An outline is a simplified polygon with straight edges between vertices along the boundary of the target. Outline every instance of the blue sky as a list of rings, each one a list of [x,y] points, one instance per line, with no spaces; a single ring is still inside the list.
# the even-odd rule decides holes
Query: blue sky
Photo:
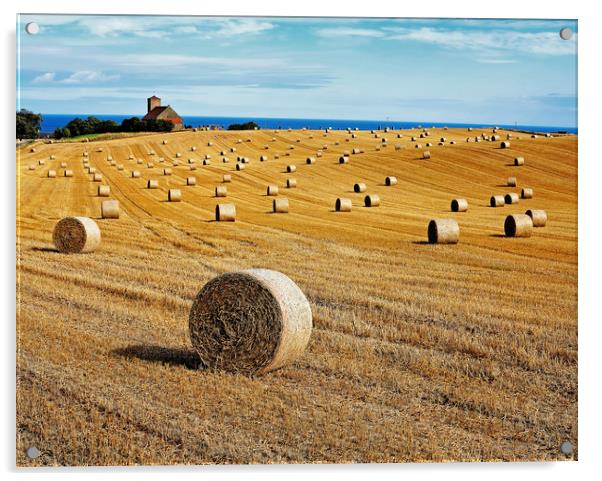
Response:
[[[577,34],[567,41],[560,39],[559,30],[567,25],[577,32],[576,21],[534,20],[269,18],[240,17],[80,16],[21,15],[17,24],[20,68],[18,106],[43,113],[144,115],[147,97],[154,93],[173,106],[181,115],[361,119],[416,121],[576,126]],[[23,26],[33,20],[41,25],[38,35],[25,35]]]

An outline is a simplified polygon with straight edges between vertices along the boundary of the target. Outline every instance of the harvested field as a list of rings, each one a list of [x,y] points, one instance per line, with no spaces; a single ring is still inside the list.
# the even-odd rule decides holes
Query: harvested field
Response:
[[[347,142],[347,131],[186,132],[151,135],[83,143],[36,144],[18,151],[17,463],[21,465],[78,465],[239,463],[372,462],[566,459],[558,449],[565,440],[577,445],[577,137],[569,136],[512,139],[511,149],[500,149],[500,142],[466,142],[467,129],[430,129],[430,136],[458,143],[428,147],[433,157],[425,162],[410,140],[418,130],[389,131],[401,148],[374,149],[381,141],[365,130]],[[188,317],[194,298],[207,281],[223,273],[257,267],[283,272],[301,288],[311,304],[314,328],[307,350],[293,365],[256,377],[201,370],[189,338]],[[90,216],[102,231],[102,242],[92,254],[60,254],[52,244],[52,230],[59,219],[68,216]],[[527,238],[506,238],[503,229],[505,217],[528,210],[545,210],[549,221]],[[517,173],[514,157],[529,159],[520,169],[520,184],[533,188],[537,195],[516,205],[489,208],[489,197],[509,192],[504,180]],[[97,187],[80,163],[87,144],[90,160],[120,206],[120,219],[102,219]],[[426,227],[431,218],[455,218],[462,232],[458,245],[427,244]],[[296,165],[297,188],[285,190],[292,207],[287,215],[274,214],[266,185],[285,187],[287,164]],[[215,222],[215,186],[231,174],[227,202],[236,206],[236,222]],[[235,146],[239,155],[258,160],[269,142],[270,161],[252,162],[239,172],[234,162],[200,165],[205,153],[216,157]],[[190,152],[190,145],[197,145],[197,186],[186,186],[189,165],[172,165],[177,152]],[[364,194],[352,191],[358,181],[381,199],[379,208],[363,207]],[[151,150],[166,160],[131,176],[138,158],[149,162]],[[342,215],[333,209],[337,198],[351,198],[354,209]],[[450,212],[450,199],[465,198],[471,208],[465,213]],[[362,149],[344,169],[338,162],[344,150]],[[43,453],[35,460],[26,459],[24,450],[35,444]],[[181,189],[182,202],[167,202],[168,189]],[[304,162],[322,148],[324,154],[314,165]],[[73,177],[63,177],[62,161],[73,167]],[[386,187],[385,176],[397,176],[396,188]],[[123,171],[105,161],[108,155],[125,167]],[[157,189],[146,189],[150,179],[158,179]],[[47,165],[27,170],[42,157]],[[236,144],[240,134],[253,141]],[[48,169],[58,170],[56,178],[48,178]]]

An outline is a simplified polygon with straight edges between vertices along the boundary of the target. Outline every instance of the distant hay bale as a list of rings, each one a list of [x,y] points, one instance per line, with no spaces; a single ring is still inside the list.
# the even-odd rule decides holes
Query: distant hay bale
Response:
[[[381,151],[381,147],[380,145],[376,145],[375,148],[376,151]]]
[[[162,143],[164,145],[165,145],[169,142],[167,140],[163,140]]]
[[[73,171],[69,169],[65,169],[63,175],[64,173],[64,177],[73,177]]]
[[[101,202],[101,217],[104,219],[118,219],[120,214],[119,201],[115,200],[106,200]]]
[[[61,168],[65,168],[67,167],[67,163],[65,162],[61,162],[60,165]]]
[[[264,155],[262,155],[259,160],[262,162],[269,160],[268,159],[268,157]]]
[[[440,140],[440,142],[444,143],[444,141],[445,143],[447,139],[445,137],[441,137]]]
[[[492,135],[491,138],[492,141],[496,141],[500,140],[501,136],[499,135]]]
[[[211,159],[211,155],[209,154],[205,154],[204,158],[207,159]]]
[[[431,158],[431,154],[430,151],[423,151],[422,156],[423,159],[429,159]]]
[[[162,157],[159,157],[158,160],[159,163],[162,163],[166,160]]]
[[[87,217],[65,217],[56,224],[53,231],[53,242],[58,251],[62,253],[85,253],[92,252],[100,245],[101,239],[101,233],[95,221]]]
[[[141,164],[143,164],[143,160],[142,159],[138,159],[137,158],[136,163],[140,165]]]
[[[532,218],[533,227],[544,227],[547,222],[547,214],[545,210],[530,210],[525,211],[525,214]]]
[[[117,164],[115,160],[111,160],[113,161],[110,161],[110,165],[112,166],[116,166]]]
[[[215,197],[226,197],[227,195],[227,187],[223,185],[220,185],[215,187]]]
[[[367,189],[367,187],[365,183],[355,183],[353,187],[354,192],[357,193],[362,193],[366,191]]]
[[[229,221],[234,223],[236,216],[236,211],[235,204],[230,203],[228,204],[217,204],[215,211],[215,220],[219,222]]]
[[[152,162],[148,162],[147,164],[147,168],[152,168],[154,167],[154,163]]]
[[[181,158],[182,154],[179,152],[178,151],[175,155],[176,158]]]
[[[197,161],[196,160],[192,158],[188,158],[187,160],[188,164],[193,164]]]
[[[131,177],[134,178],[139,178],[140,176],[140,172],[136,170],[135,170],[131,172]]]
[[[397,138],[403,138],[403,135],[401,134],[397,134]]]
[[[208,141],[207,144],[207,146],[211,147],[212,145],[213,147],[213,143],[212,141]]]
[[[389,186],[393,186],[397,184],[398,181],[396,177],[394,176],[387,176],[385,179],[385,185]]]
[[[100,173],[94,173],[93,176],[93,182],[101,182],[103,178],[102,174]]]
[[[270,196],[274,196],[278,195],[279,191],[279,189],[277,185],[268,185],[267,190],[267,195]]]
[[[524,165],[525,161],[524,157],[516,157],[514,160],[514,164],[515,166],[519,166]]]
[[[279,154],[275,154],[274,157],[274,159],[279,159],[280,155]]]
[[[203,165],[210,165],[211,163],[210,159],[204,159],[203,161]]]
[[[222,160],[223,163],[229,163],[229,158],[227,157],[223,157]]]
[[[95,150],[97,151],[95,152],[99,153],[103,152],[103,148],[99,148]]]
[[[36,148],[32,147],[32,149],[31,147],[29,151],[30,153],[34,153],[36,152]]]
[[[240,157],[240,161],[245,164],[250,163],[250,158],[246,157]]]
[[[168,201],[171,202],[180,202],[182,198],[182,194],[180,189],[177,189],[173,188],[168,190]]]
[[[174,166],[175,167],[180,165],[180,162],[177,160],[173,160],[172,162],[172,166]]]
[[[395,150],[398,151],[402,149],[402,145],[398,144],[395,145]]]
[[[238,150],[234,147],[231,147],[230,149],[231,150],[229,151],[233,153],[237,151]]]
[[[93,174],[96,173],[96,168],[92,167],[88,167],[88,172],[89,174]]]
[[[361,150],[358,148],[353,148],[352,150],[352,154],[355,154],[353,155],[361,153]]]
[[[51,160],[55,160],[56,158],[56,156],[54,155],[50,155],[49,158]]]
[[[97,195],[100,197],[108,197],[110,194],[110,186],[108,185],[100,185],[98,186]]]
[[[433,144],[430,142],[429,142],[424,145],[427,147],[432,147]]]
[[[273,212],[276,213],[288,213],[289,211],[289,200],[286,198],[277,198],[273,200]]]
[[[364,197],[364,205],[367,207],[376,207],[380,205],[380,197],[376,194],[369,194]]]
[[[134,160],[134,156],[133,154],[129,154],[128,159],[129,160]],[[86,153],[83,155],[88,156],[88,154]]]
[[[505,235],[509,237],[529,237],[532,235],[533,227],[533,223],[532,219],[529,215],[523,214],[513,214],[506,217],[504,224]]]
[[[309,341],[312,328],[312,315],[310,306],[304,294],[294,282],[282,273],[265,269],[251,269],[243,271],[223,274],[209,281],[198,294],[191,309],[189,321],[191,341],[203,365],[210,369],[234,372],[244,374],[262,374],[292,363],[303,353]]]
[[[315,157],[307,157],[306,160],[306,164],[310,165],[315,164],[316,160]]]
[[[547,133],[546,132],[545,137],[551,137],[553,136],[549,133]]]
[[[341,156],[340,158],[339,156],[339,164],[347,164],[349,161],[349,157],[345,156]]]
[[[147,188],[150,189],[158,189],[159,185],[158,180],[154,180],[152,179],[147,181]]]
[[[507,182],[507,186],[516,187],[517,185],[517,178],[515,177],[508,177]]]
[[[316,153],[316,157],[322,157],[323,154],[322,151],[317,151]]]
[[[231,175],[229,174],[223,174],[222,182],[224,183],[228,183],[231,182]]]
[[[190,171],[195,171],[197,170],[197,166],[193,164],[194,165],[190,165],[189,168]]]
[[[47,173],[48,178],[55,178],[56,176],[56,170],[49,169]]]
[[[510,142],[508,141],[502,141],[500,145],[501,148],[504,149],[510,148]]]
[[[328,144],[323,144],[322,149],[323,150],[327,150],[328,148]]]
[[[123,171],[124,169],[124,165],[122,164],[118,164],[117,166],[117,170],[119,171]]]
[[[236,170],[239,171],[244,170],[245,168],[245,164],[241,163],[237,163],[236,166]]]
[[[490,206],[493,207],[500,207],[505,205],[505,199],[503,195],[495,195],[490,197]]]
[[[350,151],[348,150],[344,150],[343,152],[343,156],[348,157],[350,156]]]
[[[456,143],[456,142],[452,140],[451,142],[450,140],[450,145],[455,145]]]
[[[335,210],[338,212],[350,212],[352,209],[352,203],[351,199],[345,198],[337,198],[336,201],[335,206]]]
[[[289,173],[295,172],[296,170],[296,166],[291,164],[289,164],[288,166],[287,164],[286,171]]]
[[[163,170],[163,174],[164,176],[168,176],[172,175],[172,169],[170,168],[164,168]]]
[[[274,137],[272,137],[271,141],[274,142],[276,141],[276,138]]]
[[[190,151],[194,152],[198,149],[194,146],[191,146],[190,149]]]
[[[523,188],[521,191],[521,198],[524,199],[529,199],[533,198],[533,189],[531,188]]]
[[[518,203],[519,201],[519,195],[516,193],[509,193],[504,196],[504,198],[505,204],[509,204],[509,205]]]
[[[288,178],[286,182],[287,188],[295,188],[297,185],[297,180],[294,178]]]
[[[45,160],[41,159],[38,161],[39,166],[40,165],[45,165]]]
[[[415,148],[421,148],[423,147],[422,144],[417,143],[419,144],[415,144]]]
[[[153,156],[156,155],[155,151],[153,150],[149,151],[148,154],[149,156]]]
[[[357,134],[354,133],[350,136],[353,138],[357,138]]]
[[[533,134],[532,133],[531,138],[535,139],[539,137],[535,134]]]
[[[469,128],[466,130],[471,131],[474,129],[472,127],[467,127]]]
[[[445,219],[437,218],[431,220],[428,225],[428,242],[434,244],[434,243],[441,244],[457,244],[459,241],[460,231],[458,223],[453,219]]]
[[[188,176],[186,180],[186,185],[190,186],[194,186],[197,184],[197,180],[196,177],[192,176]]]
[[[466,212],[468,209],[468,203],[466,199],[463,199],[459,198],[457,199],[453,199],[451,202],[451,211],[454,212]]]

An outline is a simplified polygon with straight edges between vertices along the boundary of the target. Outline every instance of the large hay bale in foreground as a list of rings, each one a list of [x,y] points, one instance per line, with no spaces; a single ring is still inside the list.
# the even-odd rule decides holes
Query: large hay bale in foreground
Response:
[[[276,213],[288,213],[289,211],[289,200],[286,198],[278,198],[273,200],[273,212]]]
[[[303,353],[309,341],[312,328],[312,315],[310,306],[304,294],[294,282],[282,273],[265,269],[251,269],[221,275],[208,282],[197,295],[190,312],[189,325],[191,342],[205,368],[248,374],[262,374],[293,362]]]
[[[169,189],[168,194],[168,201],[171,202],[180,202],[182,197],[181,190],[179,189]]]
[[[350,212],[352,208],[352,203],[351,199],[345,198],[337,198],[335,205],[335,210],[338,212]]]
[[[506,204],[515,204],[519,202],[519,195],[516,193],[509,193],[504,196],[505,205]]]
[[[507,216],[505,221],[504,226],[505,235],[509,237],[529,237],[532,235],[533,227],[533,223],[532,219],[529,215],[523,214],[515,214]]]
[[[397,178],[394,176],[387,176],[385,179],[385,185],[389,186],[393,186],[397,184]]]
[[[531,188],[523,188],[521,191],[521,198],[524,199],[529,199],[533,198],[533,189]]]
[[[490,197],[490,206],[493,207],[500,207],[505,205],[505,199],[503,195],[495,195]]]
[[[217,204],[215,212],[216,220],[217,222],[226,221],[235,221],[236,213],[235,204]]]
[[[58,251],[64,253],[81,253],[92,252],[97,248],[101,241],[101,234],[97,224],[91,219],[87,217],[67,217],[60,220],[55,226],[53,232],[53,242]]]
[[[525,214],[532,218],[533,227],[544,227],[547,222],[547,214],[545,210],[530,210],[525,211]]]
[[[376,207],[380,205],[380,197],[376,194],[368,194],[370,195],[366,195],[364,199],[364,203],[365,207]]]
[[[100,197],[108,197],[110,194],[110,186],[108,185],[99,185],[97,191],[97,195]]]
[[[451,202],[451,211],[454,212],[466,212],[468,209],[468,203],[466,199],[459,198],[457,199],[453,199]]]
[[[428,227],[428,239],[429,243],[450,244],[455,244],[459,242],[460,231],[458,223],[453,219],[444,219],[438,218],[430,220]]]
[[[101,203],[101,217],[104,219],[118,219],[120,214],[119,205],[119,201],[115,200],[106,200]]]

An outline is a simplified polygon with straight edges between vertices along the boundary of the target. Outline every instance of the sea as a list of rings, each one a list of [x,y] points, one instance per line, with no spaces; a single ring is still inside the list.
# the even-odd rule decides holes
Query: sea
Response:
[[[183,116],[184,124],[194,127],[213,126],[225,129],[231,124],[244,123],[252,121],[258,124],[260,128],[269,129],[285,129],[289,128],[296,129],[304,128],[317,130],[330,127],[336,130],[351,128],[363,130],[380,129],[387,127],[394,129],[407,129],[415,127],[423,127],[478,128],[496,127],[510,129],[538,132],[563,132],[577,134],[578,128],[567,127],[512,124],[460,123],[444,123],[425,121],[418,122],[414,121],[372,120],[322,119],[284,118],[250,117],[222,117],[200,116]],[[142,115],[107,115],[85,114],[42,114],[41,133],[50,134],[57,128],[63,127],[76,117],[85,118],[89,116],[94,116],[102,120],[112,120],[120,124],[124,119]]]

